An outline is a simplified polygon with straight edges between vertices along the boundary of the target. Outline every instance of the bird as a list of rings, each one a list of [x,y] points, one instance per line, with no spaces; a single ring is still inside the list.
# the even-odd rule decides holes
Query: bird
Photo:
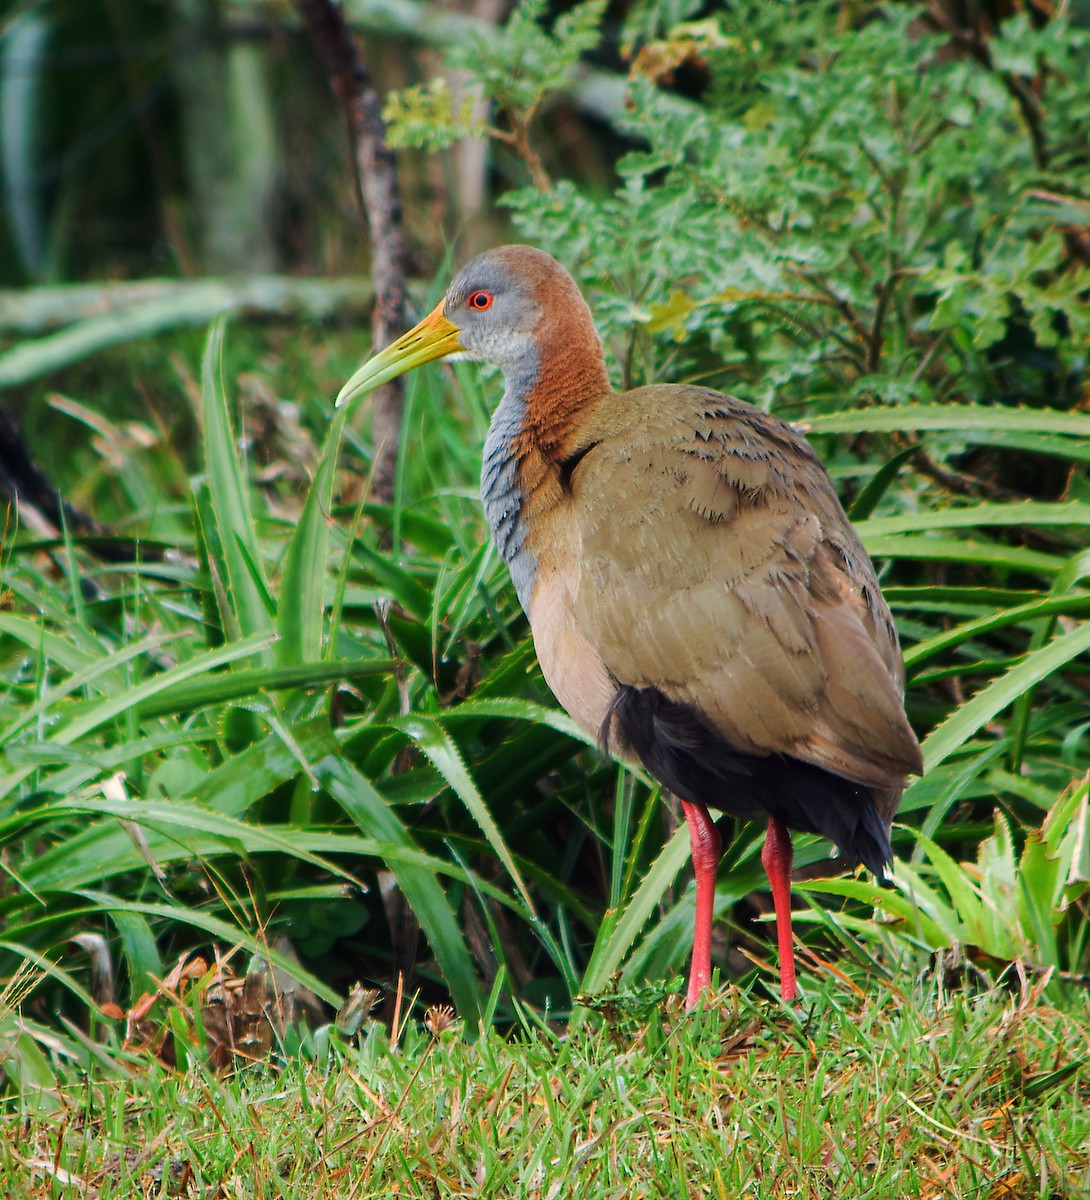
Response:
[[[816,453],[793,426],[742,400],[693,384],[654,383],[624,391],[613,390],[590,308],[567,269],[535,246],[506,245],[482,252],[458,272],[439,304],[411,330],[363,363],[339,392],[338,407],[426,362],[453,356],[499,366],[505,387],[483,444],[481,490],[485,515],[529,622],[543,677],[568,715],[617,759],[640,765],[679,801],[689,832],[695,881],[695,923],[685,1005],[694,1008],[711,984],[711,942],[721,837],[710,809],[768,825],[761,858],[772,893],[783,1002],[799,999],[791,923],[792,829],[821,835],[835,843],[848,869],[863,864],[881,880],[892,859],[889,831],[909,776],[923,772],[920,747],[904,711],[904,666],[894,625],[874,569]]]

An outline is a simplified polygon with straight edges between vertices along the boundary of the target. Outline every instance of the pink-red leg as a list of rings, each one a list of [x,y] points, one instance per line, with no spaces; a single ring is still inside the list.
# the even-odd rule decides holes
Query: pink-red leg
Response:
[[[781,995],[784,1002],[797,1000],[797,990],[791,922],[791,900],[790,887],[793,850],[790,833],[786,825],[776,817],[769,816],[766,839],[762,852],[761,860],[769,879],[773,898],[780,961]]]
[[[711,969],[711,939],[716,878],[721,852],[721,837],[705,805],[680,800],[689,831],[696,884],[696,914],[691,965],[686,997],[686,1007],[691,1008],[697,1004],[704,989],[710,985]]]

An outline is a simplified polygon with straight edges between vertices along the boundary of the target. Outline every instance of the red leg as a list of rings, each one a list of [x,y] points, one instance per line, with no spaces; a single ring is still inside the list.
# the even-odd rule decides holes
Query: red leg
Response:
[[[769,816],[766,839],[762,852],[761,859],[769,879],[773,898],[780,961],[781,995],[784,1002],[797,1000],[797,989],[792,936],[790,880],[793,851],[790,833],[786,825],[776,817]]]
[[[721,837],[705,805],[680,800],[689,831],[696,883],[696,914],[691,965],[686,997],[686,1007],[691,1008],[697,1004],[704,989],[710,985],[711,965],[711,938],[716,877],[721,851]]]

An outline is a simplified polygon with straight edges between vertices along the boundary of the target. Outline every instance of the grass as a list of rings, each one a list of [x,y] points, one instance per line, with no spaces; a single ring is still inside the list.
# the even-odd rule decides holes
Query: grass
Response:
[[[936,987],[910,997],[887,985],[866,996],[833,977],[810,987],[806,1002],[797,1012],[730,987],[717,995],[718,1004],[686,1017],[674,997],[633,997],[570,1032],[528,1019],[506,1037],[491,1029],[470,1043],[438,1013],[401,1026],[395,1046],[381,1024],[369,1024],[354,1045],[337,1044],[316,1059],[296,1056],[219,1075],[200,1065],[175,1073],[152,1059],[118,1055],[126,1069],[109,1080],[80,1079],[9,1108],[0,1145],[0,1191],[21,1200],[155,1196],[363,1200],[382,1197],[578,1197],[582,1200],[658,1197],[1017,1198],[1090,1196],[1090,1012],[1085,991],[1049,1007],[1031,990],[975,995]]]

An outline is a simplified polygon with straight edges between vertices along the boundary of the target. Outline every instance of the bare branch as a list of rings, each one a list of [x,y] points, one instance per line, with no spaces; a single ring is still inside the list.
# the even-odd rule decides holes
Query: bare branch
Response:
[[[372,321],[373,344],[384,347],[406,329],[406,254],[394,155],[387,142],[381,112],[381,100],[356,49],[340,8],[331,0],[296,0],[295,4],[328,75],[333,92],[344,108],[354,149],[362,206],[370,234],[375,303]],[[393,497],[404,401],[403,381],[396,379],[375,391],[372,401],[372,433],[375,457],[373,478],[375,499],[388,503]]]

